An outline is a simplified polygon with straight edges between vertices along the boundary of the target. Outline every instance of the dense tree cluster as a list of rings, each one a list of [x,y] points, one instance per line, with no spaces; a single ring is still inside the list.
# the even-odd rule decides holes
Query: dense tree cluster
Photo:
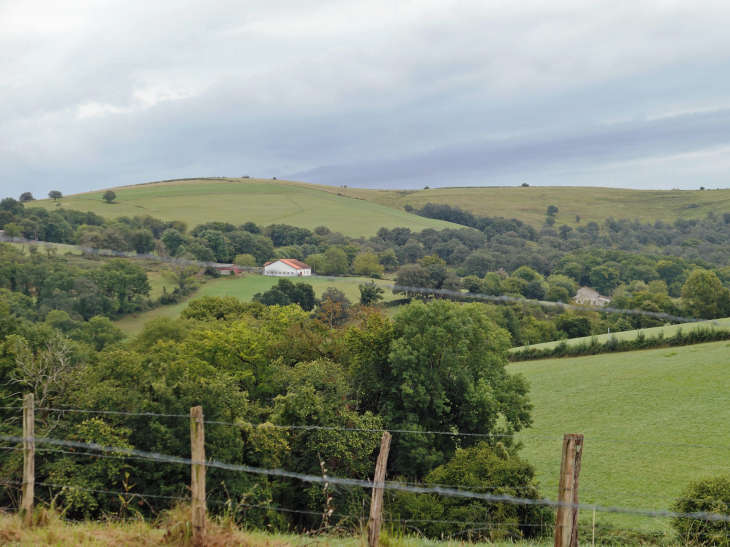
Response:
[[[207,297],[193,300],[180,319],[159,318],[149,321],[137,337],[121,345],[106,321],[91,321],[82,329],[68,330],[61,317],[35,324],[4,307],[0,329],[0,391],[6,407],[15,405],[24,392],[36,392],[37,434],[189,457],[187,422],[171,416],[128,416],[124,412],[148,412],[166,415],[183,414],[192,406],[203,405],[207,421],[239,423],[238,428],[216,423],[206,424],[206,456],[228,462],[319,475],[321,460],[333,477],[371,478],[380,441],[379,428],[419,431],[457,431],[475,433],[513,433],[530,426],[532,409],[525,380],[506,371],[509,335],[493,322],[485,306],[444,301],[408,305],[392,320],[376,308],[363,308],[355,321],[341,328],[295,304],[284,306],[241,302],[231,297]],[[539,498],[532,467],[517,456],[518,445],[480,442],[479,438],[414,433],[395,437],[389,473],[409,481],[442,480],[461,485],[460,471],[472,459],[482,463],[463,486],[474,488],[487,484]],[[145,461],[85,458],[56,452],[37,460],[36,480],[97,490],[117,490],[124,480],[137,495],[178,496],[190,479],[186,467]],[[314,519],[306,511],[320,512],[325,502],[321,487],[283,478],[252,476],[210,468],[207,493],[211,502],[245,498],[247,504],[281,506],[306,513],[281,513],[262,507],[245,510],[248,526],[285,529],[295,524],[310,528]],[[119,512],[118,498],[68,490],[55,499],[72,519]],[[497,520],[505,516],[529,537],[537,531],[531,525],[546,517],[539,511],[521,510],[483,503],[480,510]],[[366,491],[333,490],[336,513],[357,515],[366,499]],[[15,480],[22,475],[22,458],[14,452],[0,454],[2,474]],[[396,499],[389,511],[402,516],[423,514],[426,508],[405,495]],[[92,416],[79,413],[55,415],[43,409],[67,407],[122,413]],[[0,430],[17,435],[19,426],[8,409],[0,411]],[[31,364],[39,363],[65,380],[46,385],[47,374]],[[458,514],[460,506],[480,509],[469,504],[446,502],[448,514]],[[441,526],[426,531],[432,537],[459,530]],[[321,426],[325,429],[286,429],[290,426]],[[326,428],[360,428],[347,433]]]

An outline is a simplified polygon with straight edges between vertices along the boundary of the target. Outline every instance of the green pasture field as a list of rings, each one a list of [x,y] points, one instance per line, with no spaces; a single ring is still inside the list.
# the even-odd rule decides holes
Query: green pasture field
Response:
[[[691,346],[579,357],[514,363],[507,366],[510,372],[523,374],[531,384],[530,396],[534,404],[534,426],[525,431],[523,456],[536,466],[546,496],[555,499],[561,458],[561,437],[567,433],[580,433],[586,435],[580,478],[580,502],[590,504],[639,508],[667,509],[692,479],[722,473],[730,473],[730,394],[729,344],[725,341]],[[658,530],[666,529],[666,520],[597,513],[599,522]],[[582,519],[590,521],[592,515],[582,514]]]
[[[718,214],[730,211],[730,190],[663,191],[584,187],[468,187],[415,190],[380,190],[345,188],[288,181],[230,178],[159,182],[115,188],[117,203],[107,204],[100,199],[105,190],[67,196],[60,200],[61,206],[87,211],[111,217],[146,213],[164,220],[184,220],[191,226],[211,220],[220,220],[238,224],[250,220],[259,224],[284,223],[311,229],[321,224],[352,237],[373,235],[378,228],[405,226],[417,231],[426,227],[443,228],[454,224],[419,217],[404,211],[405,204],[418,208],[428,203],[443,203],[460,207],[477,215],[516,218],[538,228],[543,225],[548,205],[556,205],[560,212],[555,216],[557,225],[566,224],[573,227],[592,221],[602,224],[609,217],[653,222],[657,220],[671,222],[678,218],[704,218],[709,211]],[[52,210],[58,204],[48,199],[36,201],[32,204]]]
[[[238,225],[250,220],[261,225],[282,223],[310,229],[323,225],[352,237],[373,237],[379,228],[407,227],[417,232],[429,227],[436,228],[459,227],[451,223],[423,218],[373,202],[338,195],[333,187],[320,187],[328,190],[315,189],[309,186],[253,179],[228,179],[224,180],[204,180],[161,183],[115,188],[116,201],[110,205],[102,200],[103,191],[66,196],[57,203],[47,199],[34,202],[33,206],[54,210],[59,202],[61,207],[93,212],[106,217],[131,216],[145,214],[168,221],[179,220],[187,222],[189,227],[211,221],[223,221]]]
[[[256,293],[264,292],[277,283],[278,277],[258,275],[244,275],[237,277],[223,277],[209,281],[198,290],[191,298],[203,296],[232,296],[245,301],[250,301]],[[376,280],[353,277],[338,277],[312,276],[300,279],[291,279],[295,282],[305,282],[313,286],[316,296],[320,297],[323,291],[330,287],[335,287],[343,291],[347,297],[354,303],[358,302],[360,297],[358,285],[372,281],[379,284],[391,284],[390,280]],[[145,312],[132,315],[116,321],[116,325],[127,335],[132,336],[140,332],[144,324],[150,319],[163,316],[177,318],[187,305],[189,299],[184,302],[168,306],[164,306]],[[387,302],[400,297],[386,287],[383,301]],[[160,276],[154,287],[161,293],[164,282]],[[151,285],[159,274],[149,274]],[[172,288],[168,286],[168,292]]]
[[[539,229],[545,222],[547,205],[556,205],[560,211],[555,217],[557,226],[564,224],[574,227],[595,221],[601,224],[609,217],[653,222],[657,220],[672,222],[677,218],[696,219],[704,218],[710,211],[719,214],[730,211],[730,189],[695,191],[662,191],[583,187],[520,187],[438,188],[423,190],[380,190],[342,189],[342,195],[366,199],[401,211],[406,204],[419,208],[427,203],[446,204],[459,207],[480,216],[496,216],[519,219]],[[581,215],[580,223],[576,222],[576,215]]]
[[[705,321],[662,326],[644,329],[619,332],[601,335],[569,339],[564,341],[569,345],[579,344],[583,342],[589,342],[593,337],[600,343],[605,343],[611,337],[621,340],[631,340],[636,339],[639,333],[643,333],[647,338],[654,337],[662,333],[667,338],[674,336],[680,328],[685,334],[697,328],[710,328],[714,326],[730,327],[730,318],[724,318],[711,321]],[[554,348],[563,341],[554,341],[531,345],[530,348],[535,349],[547,349]],[[511,352],[518,352],[524,349],[524,347],[511,348]]]

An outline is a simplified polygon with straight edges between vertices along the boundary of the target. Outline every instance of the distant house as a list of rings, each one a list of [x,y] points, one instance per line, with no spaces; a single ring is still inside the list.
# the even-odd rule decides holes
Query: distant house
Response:
[[[611,298],[606,296],[601,295],[596,291],[587,287],[583,287],[576,293],[575,302],[578,304],[582,304],[594,306],[603,306],[611,302]]]
[[[215,264],[215,268],[219,271],[221,275],[231,275],[237,276],[240,272],[240,267],[234,264],[225,264],[219,263]]]
[[[280,259],[272,262],[268,262],[264,264],[264,275],[271,276],[311,276],[311,267],[300,261],[293,259]]]

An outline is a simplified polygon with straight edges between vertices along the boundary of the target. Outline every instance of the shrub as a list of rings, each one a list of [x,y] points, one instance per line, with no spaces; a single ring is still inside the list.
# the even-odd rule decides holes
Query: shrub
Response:
[[[693,513],[704,512],[722,515],[730,515],[730,475],[718,475],[691,482],[672,506],[673,511],[684,513]],[[692,544],[726,546],[730,545],[730,522],[717,521],[683,518],[673,518],[671,524],[685,544]]]
[[[396,494],[390,507],[391,517],[400,520],[419,522],[418,528],[426,537],[437,538],[454,536],[472,540],[479,539],[533,538],[550,531],[555,518],[551,509],[543,506],[519,505],[481,501],[471,499],[423,494],[404,493]],[[541,495],[534,480],[535,470],[531,464],[508,451],[501,443],[491,446],[485,442],[476,446],[458,451],[449,462],[435,469],[424,478],[424,485],[457,485],[461,490],[509,495],[523,498],[540,499]],[[480,522],[479,527],[460,525],[460,522]]]

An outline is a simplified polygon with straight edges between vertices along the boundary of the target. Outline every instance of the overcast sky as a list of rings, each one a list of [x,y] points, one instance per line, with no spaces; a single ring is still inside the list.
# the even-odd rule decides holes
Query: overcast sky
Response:
[[[730,187],[730,3],[725,1],[515,0],[263,1],[106,0],[102,2],[27,0],[0,1],[0,195],[14,195],[28,189],[40,197],[53,188],[68,193],[157,180],[201,176],[273,176],[326,184],[384,188],[417,188],[425,186],[566,185],[666,188]]]

